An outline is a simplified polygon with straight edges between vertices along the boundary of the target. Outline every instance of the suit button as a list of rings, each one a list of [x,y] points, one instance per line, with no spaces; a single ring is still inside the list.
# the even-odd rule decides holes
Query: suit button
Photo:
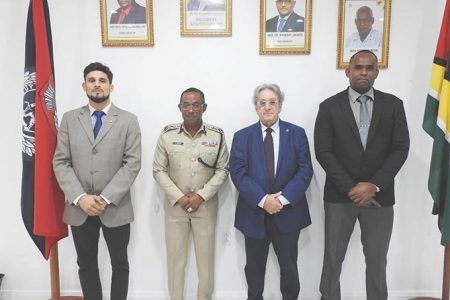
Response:
[[[92,175],[95,173],[91,170],[90,173]]]
[[[93,149],[92,151],[92,155],[93,153],[94,155],[98,153],[99,152],[95,149]]]

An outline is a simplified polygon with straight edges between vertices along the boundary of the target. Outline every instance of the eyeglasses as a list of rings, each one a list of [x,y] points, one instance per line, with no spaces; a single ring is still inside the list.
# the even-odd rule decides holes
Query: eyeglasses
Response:
[[[266,107],[268,105],[270,107],[274,107],[278,105],[279,103],[279,101],[275,99],[270,99],[268,100],[258,100],[257,102],[257,106],[260,107]]]
[[[203,108],[204,104],[205,103],[200,103],[196,102],[198,103],[191,103],[193,104],[185,103],[179,104],[179,108],[182,110],[187,111],[191,109],[191,107],[193,111],[198,111]]]

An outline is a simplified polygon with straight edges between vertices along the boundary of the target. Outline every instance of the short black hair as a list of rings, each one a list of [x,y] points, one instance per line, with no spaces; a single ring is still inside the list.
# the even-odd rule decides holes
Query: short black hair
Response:
[[[113,78],[113,74],[109,68],[109,67],[99,62],[93,62],[86,66],[83,73],[84,75],[84,80],[86,80],[86,75],[93,71],[100,71],[106,74],[111,85]]]
[[[190,93],[192,92],[199,93],[201,97],[202,103],[205,104],[205,98],[204,93],[200,90],[194,87],[191,87],[187,89],[182,92],[180,96],[180,103],[182,102],[182,98],[185,93]]]
[[[350,65],[354,58],[355,57],[360,54],[363,53],[368,53],[374,56],[375,59],[377,64],[378,64],[378,58],[376,54],[370,50],[366,49],[362,49],[364,50],[360,50],[355,53],[350,57],[349,64]]]

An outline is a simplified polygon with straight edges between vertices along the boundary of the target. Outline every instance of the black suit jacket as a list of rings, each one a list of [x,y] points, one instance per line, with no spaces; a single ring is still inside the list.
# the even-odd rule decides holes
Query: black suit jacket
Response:
[[[365,151],[361,142],[356,121],[349,102],[348,89],[327,99],[321,103],[315,125],[314,140],[316,157],[326,173],[326,179],[324,191],[324,200],[329,202],[344,203],[351,201],[347,193],[356,183],[368,181],[378,186],[381,191],[376,194],[376,199],[383,207],[395,204],[394,187],[394,178],[407,158],[409,147],[409,136],[405,114],[402,101],[393,95],[374,90],[374,97],[372,117]]]
[[[292,13],[287,20],[285,25],[283,29],[283,32],[303,32],[304,30],[304,18],[294,12],[292,12]],[[279,16],[276,16],[266,21],[266,32],[277,32],[277,28]]]
[[[137,3],[135,3],[134,7],[130,10],[129,14],[124,18],[123,23],[124,24],[145,24],[146,22],[146,8],[142,6]],[[110,24],[117,24],[121,11],[121,7],[112,13],[110,20]]]

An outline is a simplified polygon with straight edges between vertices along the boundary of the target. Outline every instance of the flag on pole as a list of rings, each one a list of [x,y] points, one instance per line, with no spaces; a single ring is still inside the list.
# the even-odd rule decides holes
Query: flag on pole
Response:
[[[442,23],[438,42],[433,63],[429,91],[427,98],[423,122],[423,128],[433,139],[433,147],[428,184],[428,188],[434,202],[433,209],[433,214],[438,214],[438,222],[441,233],[441,244],[444,245],[450,244],[450,166],[449,153],[450,149],[449,145],[450,141],[450,75],[449,71],[450,47],[450,0],[447,0]]]
[[[26,36],[25,66],[24,77],[22,158],[23,162],[21,201],[22,216],[26,229],[36,245],[47,260],[51,249],[57,241],[67,236],[68,232],[67,227],[62,221],[62,216],[64,205],[64,195],[57,182],[52,167],[52,157],[56,146],[57,128],[57,115],[56,111],[52,40],[51,35],[51,30],[47,0],[30,0],[28,12]]]

